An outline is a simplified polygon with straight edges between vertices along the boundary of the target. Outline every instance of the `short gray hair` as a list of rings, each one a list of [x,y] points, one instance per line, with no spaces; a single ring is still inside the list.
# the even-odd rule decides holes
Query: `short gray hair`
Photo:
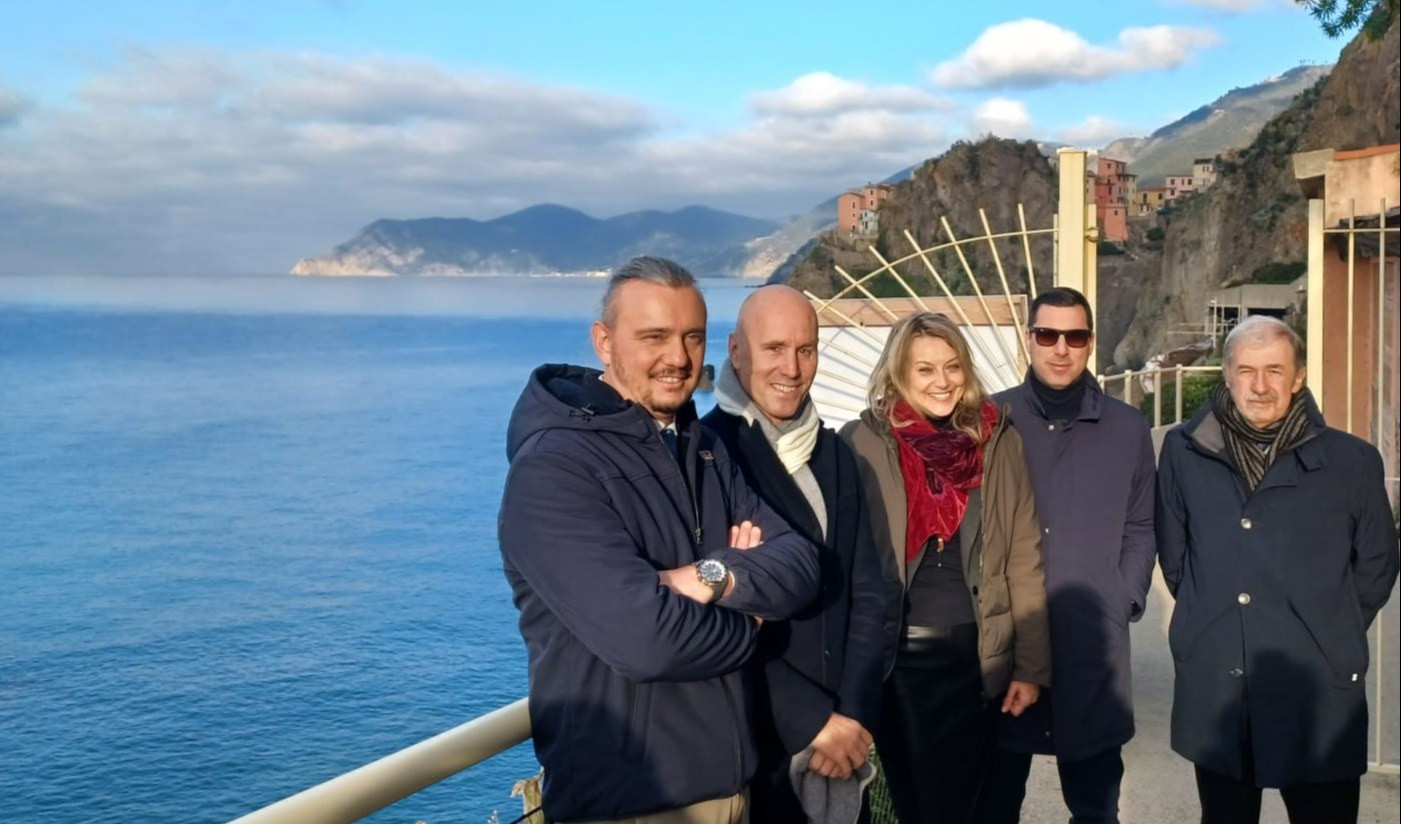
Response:
[[[601,319],[605,325],[612,326],[615,319],[615,297],[622,285],[630,281],[644,281],[672,288],[688,288],[698,289],[694,276],[682,266],[669,259],[647,256],[638,256],[625,263],[610,276],[601,304]]]
[[[1288,340],[1294,351],[1296,368],[1303,369],[1306,364],[1306,350],[1303,340],[1294,329],[1280,319],[1267,315],[1250,315],[1236,325],[1226,337],[1223,346],[1223,363],[1230,365],[1234,348],[1241,343],[1258,344],[1282,338]]]

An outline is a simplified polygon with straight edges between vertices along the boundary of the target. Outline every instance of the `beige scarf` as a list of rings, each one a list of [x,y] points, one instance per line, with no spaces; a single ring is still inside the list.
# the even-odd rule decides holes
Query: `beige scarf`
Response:
[[[810,398],[806,399],[797,416],[776,427],[769,420],[756,406],[743,387],[728,358],[723,364],[715,384],[715,395],[718,406],[726,413],[740,417],[752,424],[758,422],[787,472],[792,475],[807,464],[817,443],[821,422],[816,409]]]

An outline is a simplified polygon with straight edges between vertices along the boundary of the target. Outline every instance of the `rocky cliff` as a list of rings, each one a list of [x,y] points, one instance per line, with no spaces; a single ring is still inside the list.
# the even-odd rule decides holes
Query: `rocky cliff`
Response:
[[[1165,219],[1161,275],[1146,279],[1138,296],[1133,322],[1114,352],[1114,361],[1121,366],[1140,366],[1146,358],[1183,341],[1169,332],[1202,321],[1212,290],[1231,283],[1248,281],[1258,269],[1272,263],[1304,261],[1306,254],[1307,207],[1294,176],[1291,159],[1293,153],[1324,148],[1353,149],[1401,140],[1401,52],[1395,20],[1384,35],[1374,41],[1361,34],[1345,47],[1334,70],[1268,123],[1239,157],[1225,164],[1216,185],[1185,202]]]
[[[889,260],[904,257],[914,251],[904,233],[908,229],[923,249],[949,241],[939,218],[946,217],[956,238],[984,235],[985,231],[978,212],[982,208],[994,233],[1016,230],[1018,224],[1018,203],[1023,204],[1028,228],[1050,228],[1057,203],[1057,177],[1037,143],[988,138],[976,143],[958,143],[942,156],[925,162],[905,181],[897,183],[889,199],[880,208],[879,234],[870,238],[842,236],[836,229],[823,233],[805,257],[794,266],[789,284],[828,297],[847,284],[833,268],[838,265],[857,278],[881,266],[871,247]],[[995,241],[1013,292],[1025,292],[1028,267],[1020,238]],[[964,253],[983,288],[1001,290],[991,252],[985,242],[964,245]],[[940,250],[930,259],[955,294],[973,294],[954,249]],[[1051,285],[1053,246],[1045,236],[1032,243],[1032,266],[1041,289]],[[909,284],[922,294],[940,294],[923,261],[914,260],[896,267]],[[906,294],[895,278],[880,276],[868,287],[880,297]]]

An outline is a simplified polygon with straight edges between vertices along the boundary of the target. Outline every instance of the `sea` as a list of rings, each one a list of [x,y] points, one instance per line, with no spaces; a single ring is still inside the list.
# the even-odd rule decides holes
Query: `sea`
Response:
[[[596,363],[587,334],[605,283],[593,277],[392,278],[0,276],[0,822],[221,822],[237,817],[512,702],[527,692],[526,658],[496,542],[496,515],[507,465],[503,440],[509,413],[531,369],[544,362]],[[528,742],[383,810],[368,821],[440,824],[510,822],[522,812],[511,786],[539,770]],[[731,280],[702,282],[711,313],[707,361],[718,363],[746,285]]]

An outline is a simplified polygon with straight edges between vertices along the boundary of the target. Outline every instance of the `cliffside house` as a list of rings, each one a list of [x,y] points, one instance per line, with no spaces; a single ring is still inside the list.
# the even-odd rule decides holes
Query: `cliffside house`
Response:
[[[1136,191],[1132,204],[1132,210],[1135,215],[1145,215],[1154,214],[1166,204],[1165,186],[1150,186]]]
[[[1093,198],[1095,203],[1097,220],[1102,240],[1119,243],[1127,239],[1127,220],[1129,204],[1136,196],[1136,175],[1127,172],[1127,162],[1099,156],[1092,174]]]
[[[888,198],[894,187],[892,184],[882,183],[875,184],[869,183],[863,187],[849,190],[838,197],[838,228],[841,233],[869,235],[878,231],[878,208]]]
[[[1196,190],[1194,179],[1191,175],[1167,175],[1164,182],[1165,196],[1166,203],[1172,203]]]
[[[1207,188],[1217,180],[1218,170],[1215,158],[1198,158],[1193,161],[1192,181],[1194,189],[1199,190]]]

